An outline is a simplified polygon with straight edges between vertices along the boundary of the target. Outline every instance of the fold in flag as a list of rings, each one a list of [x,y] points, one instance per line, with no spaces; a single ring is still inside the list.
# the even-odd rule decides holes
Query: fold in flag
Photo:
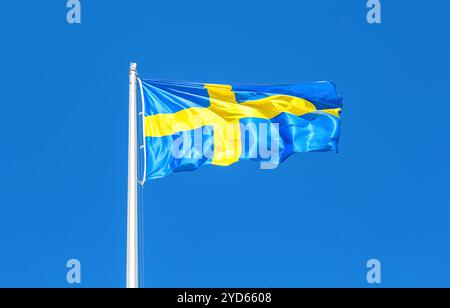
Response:
[[[294,153],[318,151],[337,151],[340,131],[340,115],[342,108],[342,98],[336,93],[335,84],[328,82],[317,82],[286,85],[264,85],[252,86],[211,84],[150,80],[139,80],[141,96],[143,104],[143,133],[145,140],[146,163],[145,180],[163,177],[173,172],[194,170],[203,165],[211,164],[221,166],[228,166],[243,159],[260,161],[263,169],[274,168]]]

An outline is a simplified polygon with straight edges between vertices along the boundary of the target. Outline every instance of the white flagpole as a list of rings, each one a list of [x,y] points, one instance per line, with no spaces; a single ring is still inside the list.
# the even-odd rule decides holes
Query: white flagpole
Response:
[[[128,196],[127,231],[127,257],[126,280],[126,284],[127,288],[138,288],[138,205],[138,200],[137,187],[138,183],[137,172],[137,96],[136,82],[137,83],[136,63],[130,63],[129,82],[129,128],[128,151]]]

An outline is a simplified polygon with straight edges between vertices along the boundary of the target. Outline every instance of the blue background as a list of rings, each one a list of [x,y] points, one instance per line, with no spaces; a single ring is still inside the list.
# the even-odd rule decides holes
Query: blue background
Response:
[[[450,286],[449,163],[449,105],[450,2],[383,1],[381,25],[371,25],[366,22],[366,1],[300,0],[256,1],[82,1],[82,25],[69,25],[66,21],[66,1],[41,1],[3,1],[0,16],[0,103],[0,287],[70,287],[66,281],[66,260],[77,257],[82,263],[82,287],[125,287],[127,170],[128,62],[137,60],[142,77],[220,83],[284,83],[320,80],[334,80],[345,102],[340,153],[314,153],[294,155],[277,170],[263,171],[256,162],[242,162],[228,168],[206,167],[195,172],[179,173],[147,184],[144,194],[144,283],[145,287],[369,287],[366,281],[366,260],[377,257],[382,263],[382,287]]]

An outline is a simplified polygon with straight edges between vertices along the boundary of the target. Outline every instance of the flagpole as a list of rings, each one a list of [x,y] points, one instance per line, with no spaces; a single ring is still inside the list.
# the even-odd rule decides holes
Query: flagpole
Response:
[[[137,95],[136,83],[137,83],[136,63],[130,63],[129,80],[129,127],[128,150],[128,187],[127,232],[127,246],[126,281],[127,288],[138,288],[138,206],[137,208],[138,201],[137,186],[138,184],[137,171]]]

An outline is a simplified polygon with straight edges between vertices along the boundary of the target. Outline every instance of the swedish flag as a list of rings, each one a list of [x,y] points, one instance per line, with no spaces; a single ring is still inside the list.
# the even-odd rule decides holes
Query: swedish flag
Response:
[[[145,179],[154,179],[166,176],[172,172],[194,170],[203,165],[211,164],[221,166],[228,166],[242,159],[259,160],[265,168],[275,167],[294,153],[317,151],[337,151],[340,131],[340,115],[342,108],[342,98],[336,93],[335,84],[328,82],[317,82],[286,85],[264,85],[252,86],[212,84],[151,80],[139,80],[143,106],[143,123],[147,164],[145,174]]]

